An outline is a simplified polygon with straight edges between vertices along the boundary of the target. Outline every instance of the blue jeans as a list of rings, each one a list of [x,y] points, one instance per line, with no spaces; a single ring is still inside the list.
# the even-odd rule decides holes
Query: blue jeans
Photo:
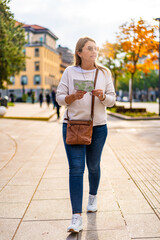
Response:
[[[96,195],[97,193],[98,188],[100,179],[100,163],[102,150],[107,136],[107,127],[106,125],[94,126],[93,129],[92,141],[91,145],[70,145],[66,144],[66,136],[67,124],[63,122],[63,138],[69,165],[69,182],[70,196],[72,208],[72,213],[81,213],[82,211],[83,188],[83,177],[85,166],[85,159],[86,157],[87,168],[88,166],[89,186],[89,193],[92,195]]]

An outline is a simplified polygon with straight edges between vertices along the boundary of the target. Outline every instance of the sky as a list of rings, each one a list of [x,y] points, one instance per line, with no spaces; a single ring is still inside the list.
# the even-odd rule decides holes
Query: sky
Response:
[[[94,39],[99,47],[100,47],[107,41],[114,43],[116,40],[116,34],[119,30],[119,26],[132,19],[139,20],[141,18],[145,20],[150,24],[154,25],[158,25],[158,23],[152,19],[160,17],[160,0],[12,0],[9,4],[12,13],[13,13],[16,20],[26,24],[36,24],[47,28],[55,34],[59,39],[57,42],[57,46],[59,44],[70,49],[74,52],[76,43],[80,37],[88,36]]]

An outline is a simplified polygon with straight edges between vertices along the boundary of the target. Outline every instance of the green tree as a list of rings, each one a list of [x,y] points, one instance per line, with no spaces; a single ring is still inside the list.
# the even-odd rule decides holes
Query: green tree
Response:
[[[140,90],[146,90],[148,93],[148,90],[149,88],[156,89],[158,85],[158,75],[155,70],[150,70],[150,71],[147,75],[142,71],[136,71],[135,76],[134,74],[133,90],[136,91],[137,89]],[[118,90],[128,91],[128,85],[130,77],[130,73],[129,72],[125,72],[123,75],[118,77]]]
[[[11,83],[10,82],[10,77],[15,75],[19,73],[20,71],[24,69],[25,65],[25,60],[26,58],[23,52],[24,45],[26,44],[25,37],[25,33],[23,27],[22,29],[22,24],[16,22],[15,18],[14,20],[14,16],[10,11],[10,9],[8,5],[10,1],[11,0],[0,0],[0,88],[6,88],[7,84]]]
[[[113,44],[106,41],[105,45],[104,43],[103,45],[99,52],[99,60],[102,64],[110,69],[112,73],[114,80],[115,90],[117,90],[117,83],[118,75],[119,77],[122,73],[123,65],[123,61],[121,55],[120,49],[120,45],[117,43],[113,43]]]
[[[122,73],[124,74],[120,76],[118,78],[118,90],[128,91],[129,84],[130,74],[128,72],[124,72],[126,73]]]

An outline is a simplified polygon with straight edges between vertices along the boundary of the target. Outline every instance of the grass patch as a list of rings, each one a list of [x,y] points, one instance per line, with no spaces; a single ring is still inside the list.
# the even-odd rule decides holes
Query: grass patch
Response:
[[[15,106],[15,104],[11,102],[7,102],[9,103],[6,105],[11,106]]]
[[[159,117],[157,116],[159,115],[154,112],[137,112],[139,111],[134,112],[128,111],[125,112],[118,110],[118,112],[116,107],[114,107],[106,109],[114,113],[118,113],[124,115],[124,116],[137,117]]]
[[[132,117],[159,117],[157,116],[159,115],[154,112],[144,112],[146,113],[141,112],[137,112],[135,113],[131,112],[122,113],[124,114],[124,115]]]

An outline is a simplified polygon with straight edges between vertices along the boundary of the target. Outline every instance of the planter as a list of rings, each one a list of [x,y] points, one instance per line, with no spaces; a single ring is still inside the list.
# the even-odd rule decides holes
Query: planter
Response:
[[[122,113],[120,112],[124,113],[128,112],[135,113],[139,113],[137,112],[141,113],[145,113],[146,112],[146,108],[117,108],[116,111],[118,113]]]
[[[121,114],[125,113],[124,114],[127,112],[136,113],[146,113],[146,108],[126,108],[123,106],[115,106],[111,108],[109,108],[107,109],[110,110],[111,109],[111,112],[113,108],[114,110],[114,112],[117,113],[123,113]]]

